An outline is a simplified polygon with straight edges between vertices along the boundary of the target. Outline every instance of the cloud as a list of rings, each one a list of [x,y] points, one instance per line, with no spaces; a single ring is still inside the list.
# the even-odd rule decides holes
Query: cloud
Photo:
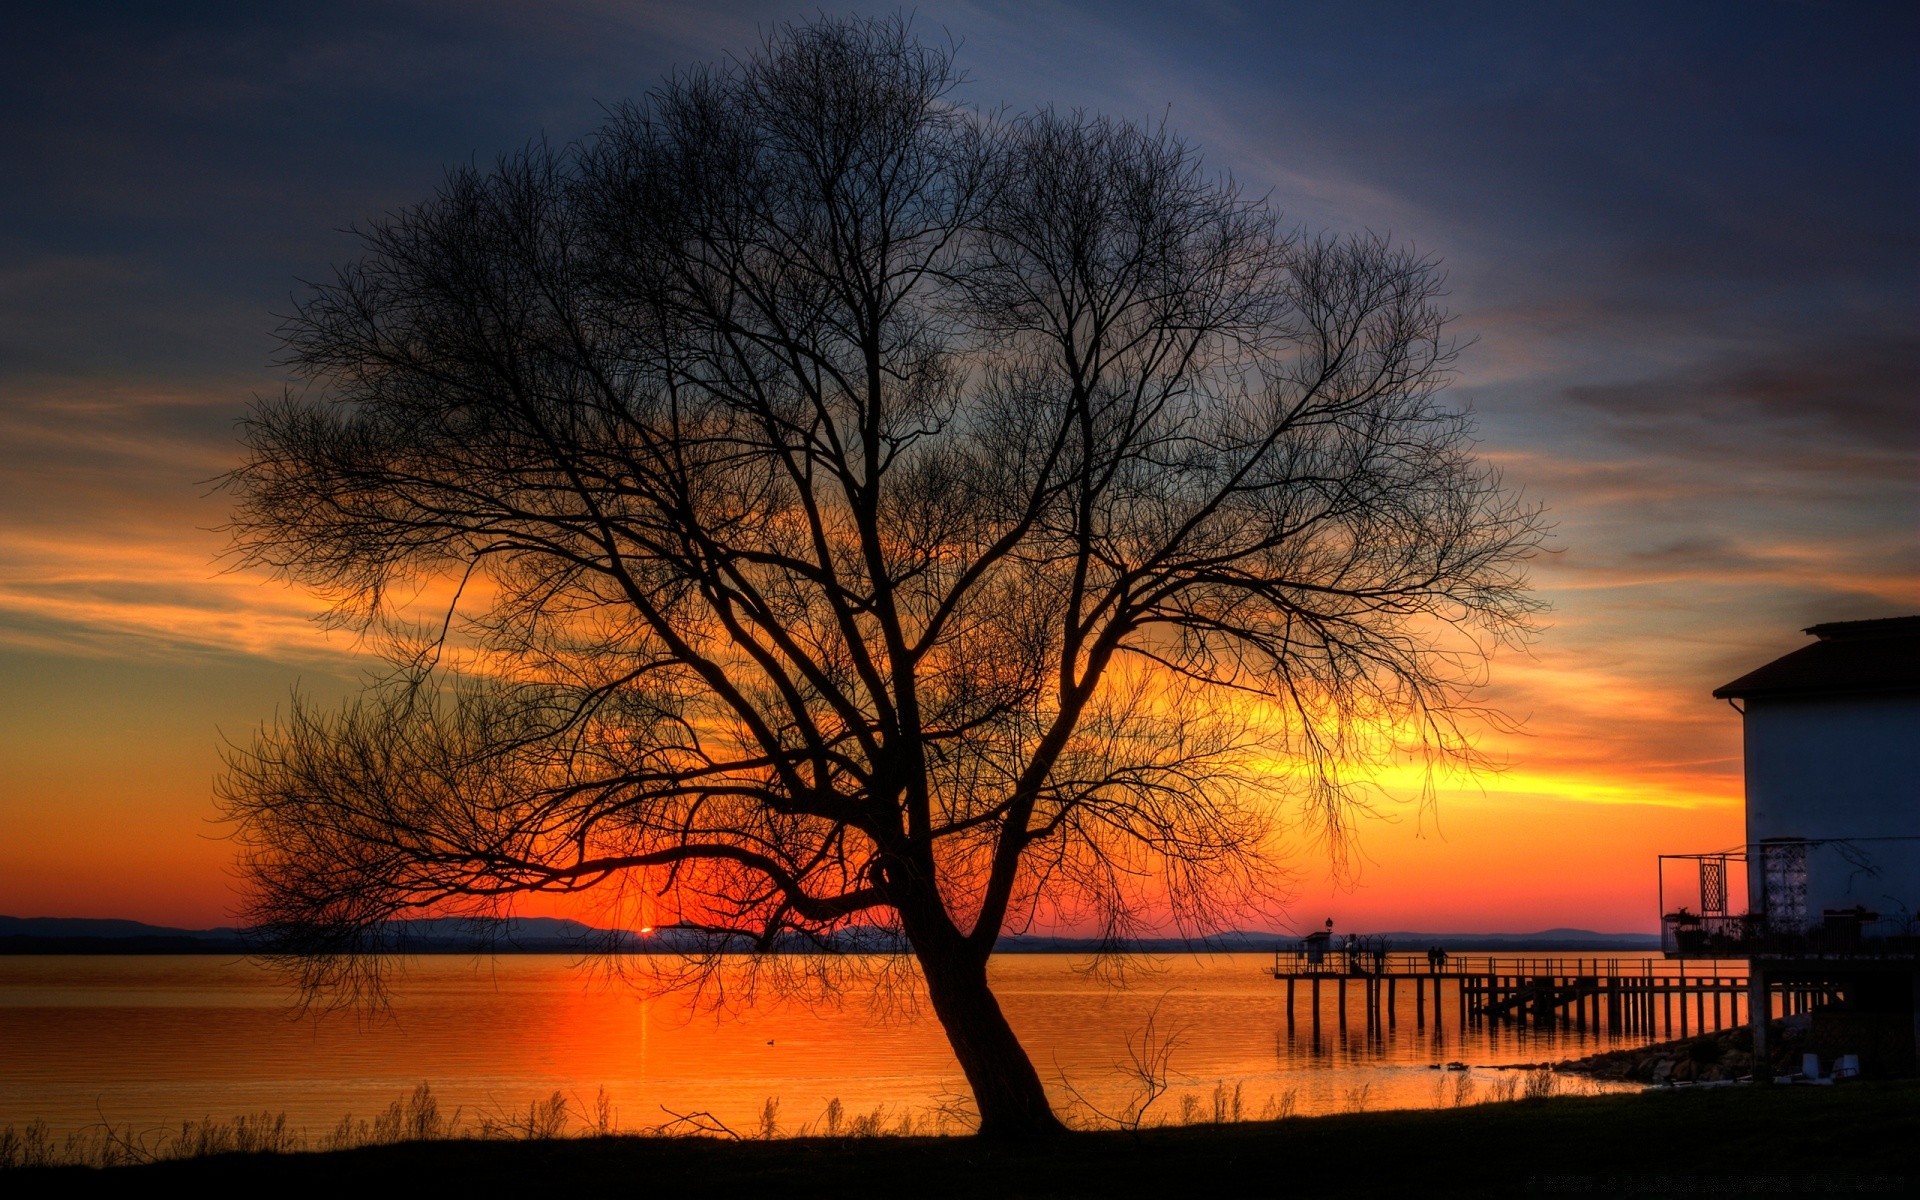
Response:
[[[1487,742],[1513,769],[1487,782],[1487,801],[1556,863],[1569,846],[1540,806],[1657,808],[1633,836],[1662,850],[1709,843],[1657,823],[1729,803],[1739,792],[1739,724],[1709,689],[1798,645],[1805,624],[1919,609],[1920,227],[1920,107],[1911,102],[1916,9],[1728,5],[1447,9],[1394,6],[1168,6],[936,1],[912,10],[923,36],[958,38],[971,102],[1079,105],[1168,124],[1306,226],[1388,231],[1442,258],[1470,348],[1454,396],[1479,410],[1486,457],[1551,506],[1559,546],[1533,572],[1555,612],[1533,655],[1497,659],[1488,700],[1527,725]],[[204,485],[236,460],[232,423],[253,394],[277,392],[272,328],[291,291],[354,252],[341,228],[426,197],[448,164],[488,160],[543,132],[560,141],[590,132],[604,103],[641,95],[674,65],[714,61],[815,7],[767,2],[348,3],[324,8],[211,3],[12,5],[0,18],[0,153],[15,167],[0,198],[0,641],[111,673],[130,662],[150,676],[236,654],[252,665],[316,662],[350,675],[352,645],[319,629],[307,594],[221,568],[226,501]]]
[[[218,570],[212,560],[222,544],[217,535],[98,520],[81,520],[54,537],[10,528],[0,534],[0,644],[95,657],[155,658],[242,654],[286,662],[323,663],[336,670],[351,650],[350,638],[329,638],[318,622],[321,605],[297,590]]]
[[[69,378],[36,382],[6,381],[0,417],[0,644],[97,656],[157,657],[241,653],[288,660],[337,662],[344,646],[328,639],[313,619],[320,606],[299,592],[222,570],[226,498],[209,493],[208,481],[231,466],[238,455],[232,427],[246,394],[229,381],[144,388],[107,379]]]
[[[1920,443],[1920,333],[1901,331],[1871,331],[1820,341],[1726,352],[1658,376],[1626,383],[1578,384],[1565,391],[1572,402],[1600,416],[1623,441],[1667,455],[1717,458],[1735,456],[1752,465],[1778,469],[1827,471],[1849,469],[1911,479]]]

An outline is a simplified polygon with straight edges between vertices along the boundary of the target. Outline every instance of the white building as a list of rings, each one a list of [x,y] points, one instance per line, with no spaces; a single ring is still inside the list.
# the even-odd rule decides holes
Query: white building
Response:
[[[1776,938],[1831,930],[1834,938],[1846,938],[1850,924],[1868,937],[1913,934],[1920,905],[1920,616],[1817,625],[1805,631],[1818,640],[1713,691],[1743,711],[1749,908]]]
[[[1662,856],[1663,943],[1673,957],[1747,958],[1755,1056],[1764,1062],[1768,1016],[1810,1008],[1816,1034],[1824,1022],[1839,1038],[1859,1041],[1884,1070],[1911,1069],[1920,1057],[1920,776],[1920,616],[1816,625],[1805,631],[1817,640],[1713,691],[1743,714],[1746,785],[1746,844],[1716,853]],[[1746,912],[1732,912],[1730,867],[1746,869]],[[1668,869],[1685,862],[1677,882]]]

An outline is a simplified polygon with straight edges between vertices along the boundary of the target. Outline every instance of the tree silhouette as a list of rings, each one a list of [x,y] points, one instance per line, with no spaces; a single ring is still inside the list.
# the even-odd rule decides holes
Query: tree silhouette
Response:
[[[1518,567],[1538,543],[1538,520],[1473,459],[1466,420],[1437,399],[1452,359],[1433,263],[1371,238],[1298,237],[1168,132],[1074,112],[991,117],[955,105],[953,57],[894,20],[824,21],[785,29],[730,66],[679,74],[575,146],[533,145],[489,170],[454,170],[433,199],[366,228],[364,255],[306,298],[282,332],[307,387],[256,407],[232,486],[238,555],[315,589],[396,665],[342,711],[302,703],[230,759],[220,793],[243,846],[253,924],[319,988],[367,981],[388,920],[412,913],[489,912],[524,894],[626,889],[718,950],[776,951],[865,929],[888,934],[916,967],[975,1097],[985,1135],[1057,1130],[1039,1079],[987,986],[987,961],[1004,929],[1064,918],[1118,938],[1157,918],[1200,930],[1260,899],[1279,836],[1298,818],[1338,841],[1370,762],[1409,752],[1430,762],[1463,755],[1485,651],[1524,632],[1530,605]]]

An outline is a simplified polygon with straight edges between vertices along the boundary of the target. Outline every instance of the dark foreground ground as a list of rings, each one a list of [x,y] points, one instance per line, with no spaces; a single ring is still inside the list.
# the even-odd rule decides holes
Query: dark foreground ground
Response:
[[[440,1141],[301,1155],[232,1155],[101,1171],[70,1168],[0,1173],[0,1195],[98,1193],[208,1196],[528,1195],[685,1197],[838,1195],[855,1197],[1020,1196],[1290,1196],[1623,1195],[1631,1196],[1920,1194],[1920,1080],[1821,1087],[1705,1088],[1501,1104],[1443,1111],[1392,1112],[1126,1133],[1077,1134],[1040,1145],[990,1145],[967,1139],[799,1139],[765,1142],[620,1137],[533,1142]]]

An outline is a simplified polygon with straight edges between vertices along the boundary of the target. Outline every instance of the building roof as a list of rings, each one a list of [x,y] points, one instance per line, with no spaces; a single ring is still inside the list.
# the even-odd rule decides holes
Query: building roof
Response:
[[[1920,690],[1920,615],[1875,620],[1823,623],[1804,630],[1818,641],[1771,662],[1713,691],[1715,698],[1736,698],[1866,694]]]

